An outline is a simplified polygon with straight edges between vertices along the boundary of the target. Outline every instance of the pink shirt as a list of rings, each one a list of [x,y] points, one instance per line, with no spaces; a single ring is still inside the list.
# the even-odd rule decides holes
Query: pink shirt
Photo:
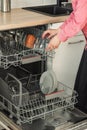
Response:
[[[82,30],[87,40],[87,0],[72,0],[72,4],[73,10],[68,19],[66,20],[65,21],[61,26],[60,28],[61,28],[60,32],[58,36],[59,36],[60,41],[64,42],[65,41],[69,38],[74,36],[75,35],[81,30]]]

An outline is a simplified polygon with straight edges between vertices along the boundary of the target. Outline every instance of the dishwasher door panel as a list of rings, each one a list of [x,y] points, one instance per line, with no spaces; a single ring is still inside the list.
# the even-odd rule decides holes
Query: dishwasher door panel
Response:
[[[78,69],[80,62],[83,52],[86,41],[84,36],[82,32],[80,31],[78,34],[73,37],[69,39],[65,42],[60,44],[59,48],[55,49],[55,54],[53,60],[53,69],[57,77],[57,80],[72,88],[73,90],[74,86],[75,80]],[[62,25],[64,23],[62,22],[58,23],[54,23],[49,25],[49,28],[54,29],[55,29]]]
[[[78,69],[80,62],[83,52],[86,41],[85,42],[84,36],[77,36],[75,37],[71,39],[70,39],[64,43],[61,43],[58,49],[55,50],[56,53],[55,54],[53,61],[53,69],[56,75],[58,80],[65,84],[73,89],[74,87],[74,85]]]
[[[12,120],[13,119],[10,119],[2,113],[0,111],[0,119],[3,123],[4,121],[4,124],[13,130],[85,130],[86,127],[87,129],[87,115],[86,115],[82,112],[75,108],[73,111],[63,111],[59,112],[57,110],[55,114],[54,115],[54,116],[49,115],[45,120],[43,119],[39,119],[32,122],[34,123],[30,124],[28,122],[20,126],[16,125]]]

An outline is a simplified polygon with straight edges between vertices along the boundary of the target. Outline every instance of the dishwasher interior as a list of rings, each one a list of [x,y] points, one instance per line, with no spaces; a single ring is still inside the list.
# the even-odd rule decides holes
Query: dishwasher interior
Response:
[[[2,31],[0,33],[0,108],[3,113],[14,122],[22,128],[20,129],[27,130],[52,130],[59,129],[64,128],[62,129],[68,128],[73,126],[74,129],[75,125],[75,124],[83,121],[87,119],[87,115],[74,107],[74,106],[77,102],[77,96],[78,96],[77,92],[59,81],[57,81],[57,85],[54,91],[50,93],[46,94],[45,94],[41,91],[40,84],[40,80],[42,73],[46,71],[52,63],[52,60],[55,55],[55,51],[51,51],[47,52],[45,49],[49,41],[48,39],[42,39],[41,36],[43,32],[47,27],[47,25],[42,25],[44,26],[39,26],[26,28],[10,30]],[[35,36],[35,40],[33,44],[33,47],[27,47],[25,42],[27,38],[28,35],[33,35]],[[51,59],[50,64],[48,63],[49,59]],[[71,92],[72,90],[72,93],[68,93]]]

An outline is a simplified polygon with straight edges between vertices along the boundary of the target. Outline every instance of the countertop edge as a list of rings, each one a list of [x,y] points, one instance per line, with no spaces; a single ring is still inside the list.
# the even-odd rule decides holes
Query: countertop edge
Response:
[[[29,27],[34,26],[47,24],[54,23],[62,22],[68,18],[68,14],[67,16],[58,16],[54,17],[48,16],[41,14],[31,11],[27,11],[20,8],[16,8],[18,9],[12,9],[11,12],[6,13],[0,12],[0,20],[1,18],[0,23],[0,31],[11,29],[20,28]]]

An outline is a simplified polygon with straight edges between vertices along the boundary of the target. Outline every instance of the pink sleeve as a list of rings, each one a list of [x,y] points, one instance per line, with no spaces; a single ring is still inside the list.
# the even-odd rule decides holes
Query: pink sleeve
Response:
[[[74,11],[71,13],[69,18],[65,21],[63,25],[61,25],[59,34],[58,35],[58,36],[60,40],[60,41],[64,42],[65,41],[69,38],[75,35],[84,27],[87,22],[87,12],[86,14],[87,6],[87,0],[78,0],[77,4]]]
[[[66,27],[66,25],[69,21],[71,18],[72,20],[73,14],[72,12],[70,15],[64,22],[61,26],[62,29],[65,25]]]

